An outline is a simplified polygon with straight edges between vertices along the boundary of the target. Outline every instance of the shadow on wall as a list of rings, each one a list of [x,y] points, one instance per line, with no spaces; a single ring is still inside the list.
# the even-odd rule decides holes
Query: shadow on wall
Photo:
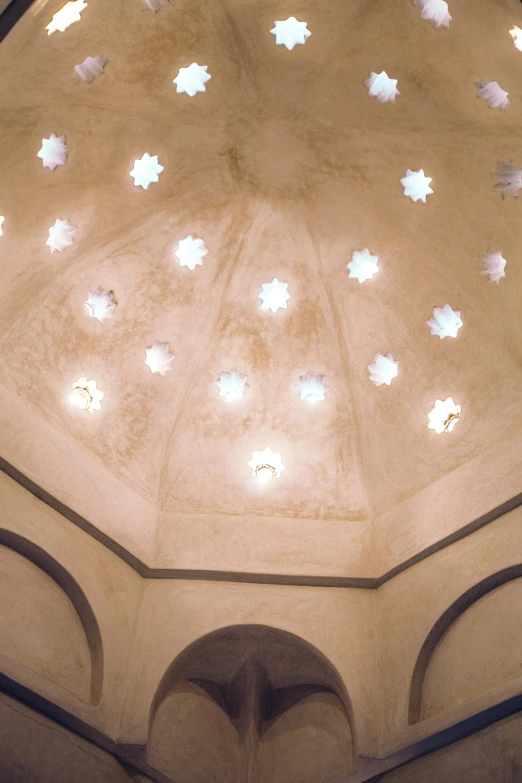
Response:
[[[103,649],[99,627],[92,609],[82,589],[68,571],[42,549],[28,540],[10,531],[0,529],[0,653],[69,691],[86,702],[97,705],[101,698],[103,675]]]
[[[522,675],[522,564],[510,567],[488,577],[464,593],[445,611],[435,624],[424,642],[416,662],[411,684],[409,706],[409,723],[414,724],[462,704]]]
[[[280,783],[330,783],[344,778],[354,767],[353,719],[348,694],[336,670],[317,649],[293,634],[263,626],[231,626],[206,635],[185,649],[173,662],[161,680],[151,708],[148,748],[148,763],[181,783]]]

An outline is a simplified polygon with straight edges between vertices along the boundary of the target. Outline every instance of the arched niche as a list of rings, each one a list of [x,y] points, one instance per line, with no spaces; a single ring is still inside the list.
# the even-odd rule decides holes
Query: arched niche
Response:
[[[486,578],[461,595],[439,618],[424,641],[415,666],[411,682],[409,706],[409,723],[413,724],[460,705],[522,674],[522,564],[509,567]]]
[[[340,676],[325,656],[304,640],[290,633],[264,626],[242,625],[224,628],[202,637],[180,653],[167,670],[158,686],[151,709],[147,755],[149,764],[181,783],[272,783],[333,783],[345,776],[353,769],[355,756],[352,711],[349,698]]]
[[[101,697],[103,674],[103,647],[98,623],[84,592],[67,570],[50,555],[31,541],[11,531],[0,529],[0,652],[93,705],[97,705]]]

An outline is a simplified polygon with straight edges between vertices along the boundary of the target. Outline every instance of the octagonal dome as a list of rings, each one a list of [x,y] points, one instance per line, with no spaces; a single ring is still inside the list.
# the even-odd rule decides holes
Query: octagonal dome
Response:
[[[137,0],[90,0],[79,23],[48,38],[44,28],[61,3],[49,0],[24,17],[2,46],[2,104],[10,119],[0,128],[3,156],[1,257],[2,453],[13,467],[153,567],[371,577],[458,531],[513,496],[522,452],[516,435],[521,419],[522,366],[518,334],[522,278],[516,264],[520,235],[519,204],[494,192],[492,174],[499,159],[522,164],[518,138],[522,110],[516,99],[501,113],[477,98],[474,84],[486,74],[513,95],[522,58],[509,37],[515,5],[509,2],[479,8],[470,0],[459,3],[448,30],[433,28],[410,3],[305,3],[298,12],[314,35],[291,52],[276,45],[270,31],[282,8],[273,0],[175,3],[148,14]],[[285,474],[260,491],[247,464],[252,452],[268,446],[283,456]],[[78,376],[94,377],[105,394],[102,409],[91,416],[68,405],[68,389]],[[434,401],[451,396],[462,408],[462,419],[450,436],[438,436],[426,426]],[[436,340],[425,325],[433,310],[449,302],[465,323],[455,340]],[[195,98],[176,93],[173,77],[192,62],[205,63],[212,78]],[[370,73],[385,70],[398,80],[401,95],[394,104],[371,100],[364,83]],[[114,294],[119,307],[103,324],[87,317],[83,302],[98,285]],[[389,353],[401,364],[394,383],[377,388],[369,381],[367,367],[376,353]],[[68,162],[51,173],[36,156],[43,137],[66,136]],[[215,380],[234,367],[249,380],[245,397],[231,405],[219,397]],[[404,197],[400,181],[407,169],[425,171],[433,190],[425,205]],[[136,188],[128,172],[143,154],[157,155],[163,171],[149,189]],[[274,313],[260,309],[259,291],[275,276],[289,286],[287,307]],[[379,273],[362,284],[348,276],[347,263],[363,247],[379,258]],[[47,230],[59,217],[77,228],[74,245],[52,256],[46,246]],[[208,252],[195,269],[182,268],[172,254],[186,236],[201,237]],[[494,287],[480,274],[482,254],[494,245],[508,260],[506,278]],[[316,406],[300,401],[295,386],[309,371],[324,377],[330,393]],[[145,348],[167,342],[175,357],[166,376],[152,375],[144,364]],[[105,72],[88,84],[74,80],[74,65],[86,55],[106,58]]]

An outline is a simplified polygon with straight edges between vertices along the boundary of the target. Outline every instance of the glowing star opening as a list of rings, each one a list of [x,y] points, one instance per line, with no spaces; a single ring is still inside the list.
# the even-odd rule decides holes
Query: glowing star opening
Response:
[[[435,307],[432,315],[427,322],[431,334],[437,336],[441,339],[448,337],[456,338],[459,330],[463,323],[461,316],[461,311],[454,311],[449,304],[445,304],[442,308]]]
[[[277,45],[284,45],[288,50],[292,50],[296,45],[305,43],[307,38],[311,36],[311,31],[307,30],[307,22],[300,22],[294,17],[290,17],[284,21],[275,21],[275,26],[270,32],[275,36]]]
[[[435,28],[442,26],[447,28],[452,20],[447,2],[444,0],[413,0],[413,5],[419,9],[421,19],[431,21]]]
[[[104,396],[103,392],[96,388],[96,380],[87,381],[85,377],[82,377],[72,384],[73,391],[71,397],[71,402],[77,407],[83,410],[86,410],[91,413],[95,410],[101,410],[101,401]]]
[[[488,252],[482,256],[483,260],[483,268],[480,273],[489,277],[490,282],[494,282],[498,285],[501,278],[505,277],[505,273],[506,259],[504,259],[500,250],[495,252],[488,250]]]
[[[4,216],[0,216],[0,236],[2,236],[3,235],[2,226],[5,220],[5,218]]]
[[[42,146],[37,155],[42,161],[44,168],[48,168],[53,171],[59,166],[65,165],[67,161],[67,154],[70,148],[65,142],[65,136],[57,137],[54,131],[48,139],[42,139]]]
[[[518,198],[518,192],[522,187],[522,170],[517,169],[513,162],[506,163],[500,160],[497,164],[497,170],[492,174],[497,180],[494,185],[494,190],[500,190],[501,198],[505,199],[509,197]]]
[[[159,175],[165,168],[158,163],[158,155],[151,156],[146,152],[141,159],[134,160],[134,166],[129,175],[134,178],[134,186],[140,186],[144,189],[147,190],[151,183],[157,183],[159,180]]]
[[[413,171],[407,168],[406,172],[406,176],[400,180],[401,184],[403,185],[404,191],[403,195],[411,198],[411,200],[415,202],[420,200],[425,204],[427,195],[433,194],[433,190],[429,186],[433,178],[425,177],[423,169],[417,171]]]
[[[203,240],[198,238],[193,238],[191,234],[184,239],[179,241],[178,246],[174,254],[179,261],[181,267],[185,266],[192,271],[194,270],[197,265],[202,265],[202,259],[208,252]]]
[[[177,76],[173,81],[176,86],[176,93],[186,93],[190,97],[194,97],[197,93],[206,91],[205,83],[211,79],[211,75],[207,73],[208,65],[201,66],[197,63],[193,63],[186,68],[180,68]]]
[[[377,98],[380,103],[389,102],[395,102],[395,97],[400,94],[397,88],[398,80],[389,78],[385,71],[383,71],[379,74],[372,72],[369,79],[365,82],[369,95]]]
[[[216,382],[219,388],[219,396],[224,398],[229,402],[235,400],[243,399],[245,389],[247,388],[246,377],[242,375],[235,369],[229,372],[221,372],[219,380]]]
[[[492,108],[505,109],[510,103],[507,97],[508,93],[500,88],[499,84],[496,82],[490,82],[485,78],[474,84],[477,89],[477,97],[482,99]]]
[[[155,13],[156,13],[164,7],[169,4],[170,0],[143,0],[143,6],[148,9]]]
[[[113,291],[104,291],[99,285],[95,291],[89,292],[89,295],[85,305],[89,316],[94,318],[101,322],[103,320],[112,317],[115,308],[117,303],[115,302]]]
[[[324,376],[320,376],[316,375],[309,371],[308,374],[304,376],[300,376],[299,390],[300,394],[300,399],[308,401],[311,404],[315,404],[316,402],[325,400],[325,393],[329,390],[324,384]]]
[[[288,290],[288,284],[280,282],[276,276],[271,283],[263,284],[262,289],[258,296],[262,301],[261,309],[266,310],[271,310],[272,313],[276,313],[279,308],[287,309],[287,302],[290,297]]]
[[[146,349],[146,358],[144,362],[150,369],[152,373],[159,373],[163,376],[165,376],[167,372],[172,370],[171,364],[174,356],[170,351],[170,346],[168,342],[163,344],[155,344],[150,348]]]
[[[46,244],[50,249],[51,253],[57,251],[61,252],[65,249],[73,244],[76,228],[70,225],[69,221],[66,219],[62,220],[58,218],[55,222],[55,224],[49,228],[49,236]]]
[[[456,424],[460,419],[461,411],[461,406],[455,404],[452,398],[448,397],[445,401],[436,400],[433,408],[428,415],[429,422],[428,427],[433,430],[438,434],[445,432],[451,432],[454,428]]]
[[[87,7],[87,3],[82,0],[69,0],[58,12],[53,15],[52,20],[46,27],[49,36],[50,35],[57,30],[63,32],[72,24],[81,20],[81,12]]]
[[[270,448],[266,447],[263,451],[253,451],[252,458],[247,464],[252,468],[252,475],[262,482],[267,482],[274,478],[280,477],[281,472],[286,468],[281,461],[281,454],[272,452]]]
[[[394,360],[392,355],[389,353],[385,356],[377,353],[374,357],[373,362],[368,366],[369,378],[376,386],[386,385],[390,386],[392,381],[398,374],[398,366],[399,362]]]
[[[371,279],[379,271],[378,260],[378,256],[372,256],[367,248],[361,251],[353,251],[352,256],[352,261],[347,264],[350,278],[355,278],[361,283]]]
[[[107,60],[100,56],[92,57],[89,56],[81,63],[74,66],[74,71],[79,78],[86,82],[90,83],[98,76],[102,75],[104,72],[104,68],[107,63]]]
[[[513,40],[514,45],[518,50],[522,51],[522,31],[518,26],[514,26],[509,32]]]

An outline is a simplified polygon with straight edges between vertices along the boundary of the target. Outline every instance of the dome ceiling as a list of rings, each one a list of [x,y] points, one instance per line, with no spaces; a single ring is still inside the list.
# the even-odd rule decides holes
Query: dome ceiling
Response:
[[[171,2],[154,15],[138,0],[89,0],[78,24],[47,37],[45,27],[63,3],[48,1],[25,16],[1,46],[3,123],[0,132],[3,154],[0,318],[4,417],[13,418],[9,400],[21,400],[31,419],[12,422],[3,448],[17,467],[35,479],[55,432],[80,470],[84,491],[103,494],[99,466],[163,514],[212,517],[214,529],[225,516],[240,528],[246,519],[262,527],[264,518],[329,523],[364,526],[478,458],[486,470],[491,448],[509,454],[522,419],[520,204],[494,190],[492,173],[499,159],[522,166],[520,135],[522,54],[514,47],[508,31],[521,17],[517,4],[495,2],[486,10],[467,0],[452,7],[450,29],[433,27],[410,2],[301,3],[297,9],[285,2]],[[261,491],[247,466],[253,452],[268,447],[281,454],[286,470]],[[91,415],[68,404],[72,382],[93,378],[104,395],[100,410]],[[437,399],[451,398],[462,407],[461,419],[451,433],[428,430],[428,415]],[[291,51],[277,44],[271,29],[294,12],[312,34]],[[172,79],[192,62],[207,66],[210,79],[195,97],[177,91]],[[464,321],[455,340],[431,334],[426,321],[447,303]],[[52,132],[67,139],[67,163],[50,172],[36,154]],[[163,170],[147,190],[135,186],[129,171],[144,154],[156,155]],[[110,319],[89,318],[84,304],[97,287],[113,292],[117,305]],[[362,283],[348,275],[353,252],[365,249],[378,258],[379,273]],[[378,352],[399,362],[397,378],[378,387],[369,380],[368,366]],[[261,309],[260,291],[276,277],[288,285],[289,300],[275,313]],[[384,71],[398,82],[396,100],[383,103],[368,94],[367,79]],[[403,196],[406,170],[423,170],[433,191],[423,203]],[[244,398],[230,402],[218,395],[220,374],[234,370],[247,377]],[[167,343],[174,356],[170,372],[152,374],[145,363],[147,347]],[[313,405],[300,399],[299,378],[310,373],[325,377],[326,397]],[[201,264],[181,266],[174,252],[188,234],[205,242]],[[509,106],[500,111],[477,96],[476,82],[496,81],[509,95]],[[58,218],[76,228],[73,245],[52,254],[46,242]],[[501,251],[508,264],[498,286],[480,273],[486,251]],[[73,70],[89,56],[108,61],[91,83],[81,81]],[[44,466],[68,484],[67,463]],[[473,494],[478,477],[473,469],[460,491]]]

